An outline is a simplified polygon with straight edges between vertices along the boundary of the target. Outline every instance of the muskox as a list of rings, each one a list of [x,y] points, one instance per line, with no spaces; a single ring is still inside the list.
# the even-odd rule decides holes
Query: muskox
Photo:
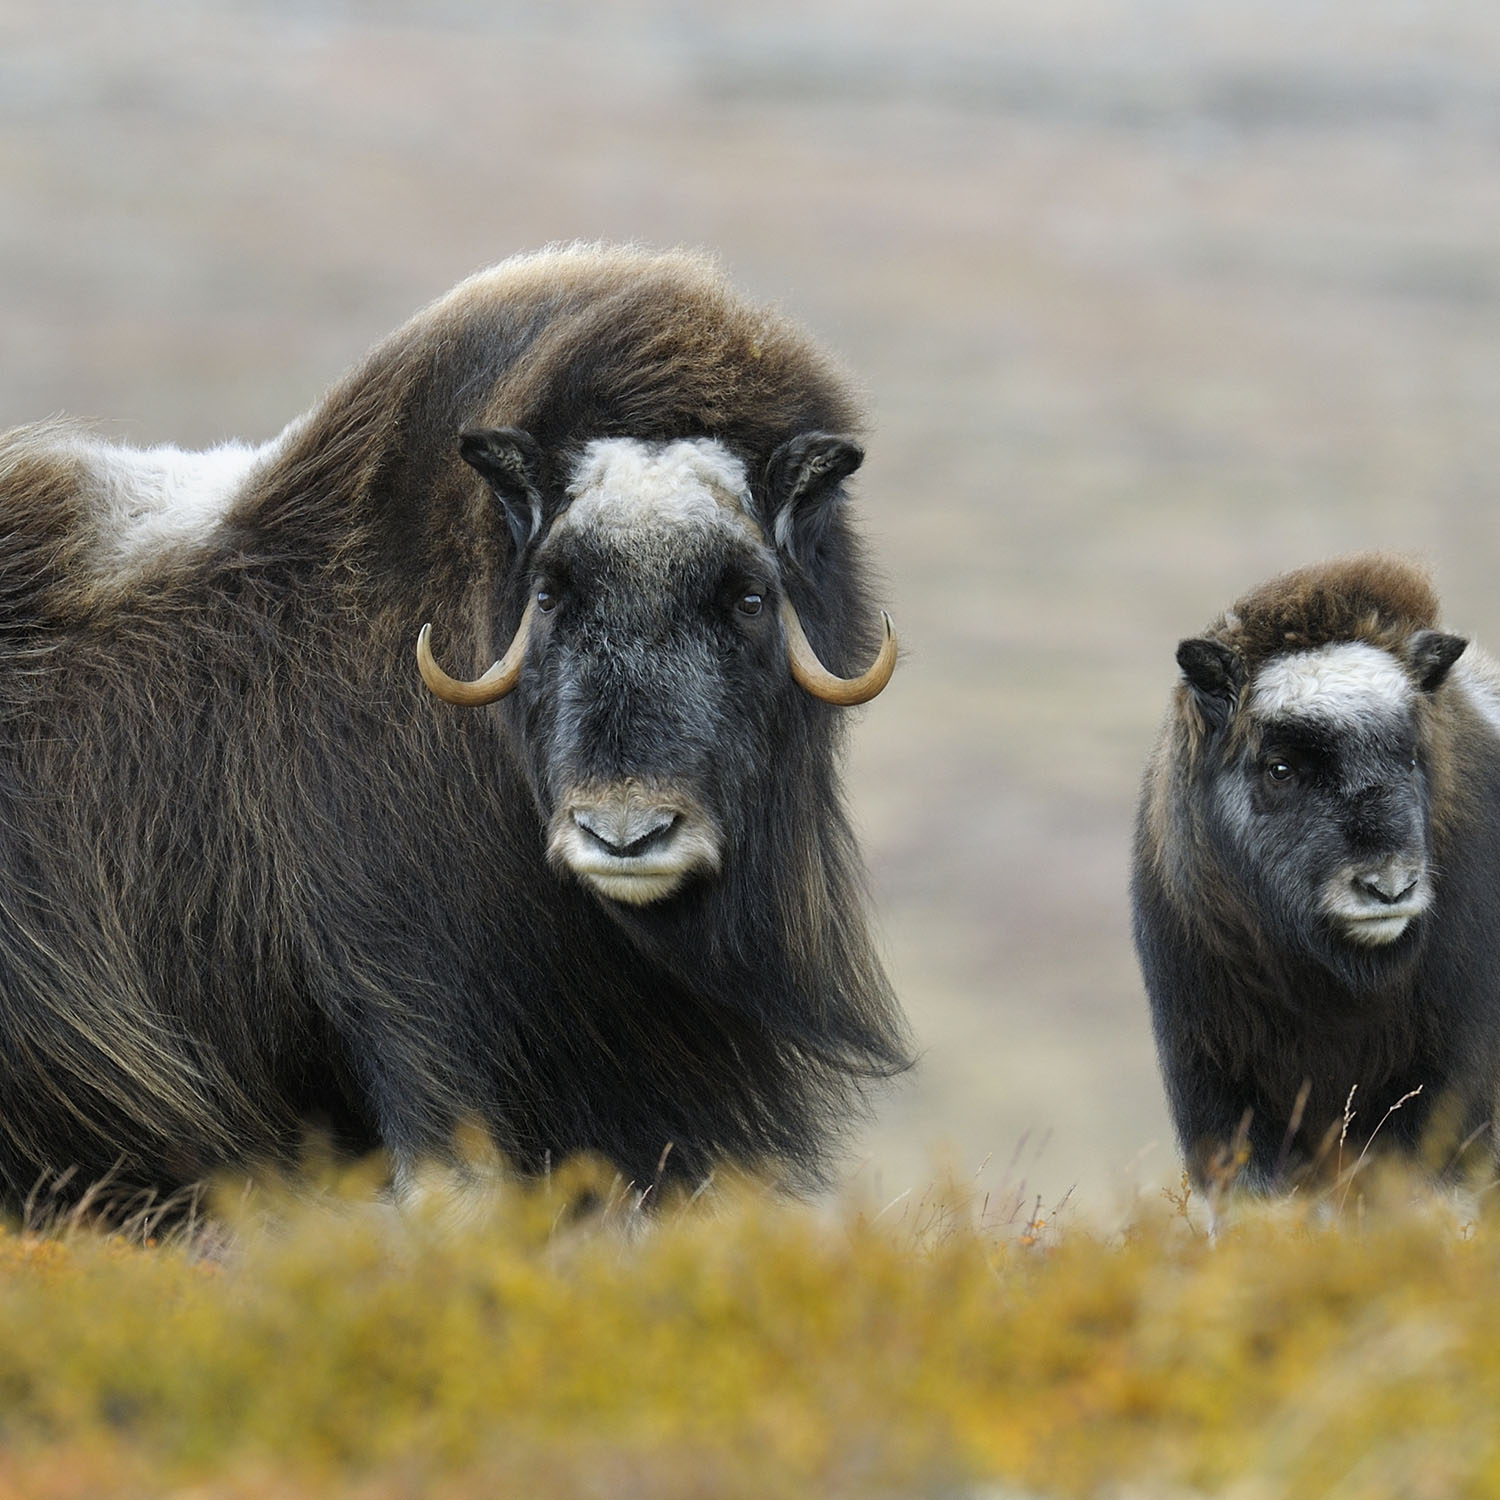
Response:
[[[1160,1064],[1182,1151],[1197,1182],[1221,1181],[1243,1163],[1242,1182],[1259,1189],[1360,1160],[1368,1144],[1419,1148],[1441,1170],[1468,1146],[1483,1160],[1491,1132],[1500,1030],[1500,674],[1461,638],[1438,629],[1438,605],[1425,574],[1405,561],[1372,553],[1302,569],[1263,584],[1176,653],[1182,676],[1144,784],[1135,845],[1133,892],[1136,943],[1150,999]]]
[[[227,1166],[295,1157],[311,1124],[342,1147],[388,1151],[399,1187],[477,1128],[519,1172],[591,1151],[634,1181],[705,1177],[720,1160],[763,1168],[792,1185],[820,1180],[830,1147],[875,1080],[907,1065],[904,1026],[868,934],[861,865],[841,801],[837,762],[846,704],[872,697],[890,676],[895,641],[872,605],[845,497],[861,418],[844,379],[796,326],[737,295],[703,257],[575,246],[507,262],[464,283],[389,337],[312,410],[263,447],[134,451],[51,422],[0,439],[0,1186],[13,1202],[44,1175],[133,1193],[177,1190]]]

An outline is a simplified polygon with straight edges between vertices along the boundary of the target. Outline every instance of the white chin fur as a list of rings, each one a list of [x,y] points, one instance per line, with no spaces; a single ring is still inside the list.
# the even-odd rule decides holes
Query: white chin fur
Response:
[[[1421,863],[1410,859],[1395,857],[1375,865],[1346,866],[1325,885],[1322,910],[1348,942],[1365,947],[1382,947],[1399,939],[1411,921],[1428,909],[1434,896],[1430,876]],[[1372,881],[1380,883],[1391,896],[1401,891],[1399,900],[1383,901],[1361,886]]]
[[[687,872],[629,874],[621,873],[606,873],[590,870],[576,871],[585,882],[606,898],[628,905],[646,905],[669,896],[679,888]]]
[[[578,793],[566,800],[553,817],[547,855],[555,866],[568,869],[605,898],[630,905],[645,905],[671,896],[695,872],[711,874],[720,869],[720,843],[713,825],[689,798],[662,797],[628,782]],[[629,846],[643,842],[646,846],[629,853]]]
[[[1344,936],[1355,944],[1372,947],[1383,946],[1396,941],[1404,932],[1412,919],[1410,914],[1362,919],[1342,918],[1340,925]]]

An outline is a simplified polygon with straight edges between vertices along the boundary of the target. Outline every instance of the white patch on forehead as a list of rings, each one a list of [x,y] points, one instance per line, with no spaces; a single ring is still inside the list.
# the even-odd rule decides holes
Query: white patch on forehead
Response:
[[[660,444],[625,438],[593,440],[584,450],[567,489],[571,502],[558,524],[630,532],[667,527],[687,527],[704,530],[730,525],[759,540],[760,532],[751,513],[747,477],[743,463],[721,443],[707,439],[681,440]]]
[[[1274,658],[1260,668],[1254,679],[1247,709],[1259,718],[1304,718],[1330,723],[1356,722],[1407,710],[1414,696],[1414,687],[1405,669],[1390,653],[1364,642],[1339,642]]]

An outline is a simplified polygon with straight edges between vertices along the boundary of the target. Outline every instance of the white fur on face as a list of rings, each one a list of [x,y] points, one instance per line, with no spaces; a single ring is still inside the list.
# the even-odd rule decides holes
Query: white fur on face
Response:
[[[1327,724],[1362,723],[1375,716],[1387,717],[1407,711],[1414,697],[1415,688],[1401,664],[1388,652],[1364,642],[1339,642],[1274,658],[1261,667],[1255,677],[1248,703],[1249,712],[1263,719],[1292,718],[1313,719]]]
[[[759,541],[761,534],[751,512],[745,465],[723,444],[704,438],[655,444],[629,438],[594,439],[584,450],[567,489],[571,501],[557,525],[629,533],[666,527],[687,527],[702,530],[730,526]]]
[[[690,875],[716,873],[721,863],[720,837],[707,816],[690,800],[655,795],[631,781],[574,793],[553,815],[547,855],[557,867],[569,869],[602,895],[625,904],[644,905],[673,894]]]
[[[1423,913],[1432,903],[1433,891],[1425,860],[1393,854],[1380,861],[1343,867],[1327,881],[1322,893],[1322,909],[1336,923],[1349,941],[1365,946],[1382,946],[1399,938],[1413,919]]]

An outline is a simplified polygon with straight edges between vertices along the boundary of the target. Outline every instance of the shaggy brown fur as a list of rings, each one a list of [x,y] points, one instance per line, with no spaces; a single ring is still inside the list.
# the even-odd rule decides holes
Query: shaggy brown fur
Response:
[[[384,1144],[405,1164],[445,1152],[456,1126],[475,1117],[522,1168],[591,1148],[645,1180],[670,1141],[670,1169],[700,1177],[724,1157],[817,1177],[826,1144],[856,1110],[862,1079],[905,1064],[900,1020],[864,925],[861,869],[838,794],[836,713],[776,684],[779,756],[748,788],[741,856],[723,880],[656,918],[622,917],[549,870],[522,755],[518,710],[457,711],[428,694],[412,663],[418,625],[440,620],[459,670],[486,665],[513,634],[528,588],[499,506],[458,455],[457,433],[477,423],[529,428],[556,483],[577,445],[593,436],[717,437],[745,459],[759,501],[776,447],[806,430],[850,431],[858,416],[847,386],[799,329],[734,294],[711,262],[689,255],[579,246],[511,262],[471,279],[396,332],[250,466],[219,518],[121,563],[111,545],[131,502],[112,452],[67,426],[29,427],[0,441],[0,1188],[16,1197],[46,1170],[169,1191],[229,1163],[288,1155],[313,1119],[353,1146]],[[863,662],[876,626],[854,539],[838,506],[817,561],[784,576],[811,637],[835,671]]]
[[[1464,644],[1436,630],[1438,604],[1425,571],[1396,557],[1367,553],[1286,573],[1250,592],[1177,655],[1184,671],[1143,788],[1137,827],[1133,887],[1136,941],[1151,1000],[1161,1065],[1184,1153],[1200,1183],[1247,1119],[1252,1156],[1246,1178],[1265,1186],[1314,1161],[1340,1127],[1351,1085],[1359,1089],[1349,1147],[1354,1156],[1378,1127],[1382,1144],[1413,1146],[1441,1112],[1446,1149],[1487,1127],[1500,1058],[1500,967],[1493,952],[1500,909],[1500,681],[1486,660]],[[1340,642],[1360,642],[1389,653],[1410,679],[1410,701],[1370,709],[1369,719],[1281,723],[1242,710],[1261,670],[1278,656]],[[1393,943],[1365,946],[1340,936],[1323,911],[1324,893],[1395,856],[1427,871],[1433,899]],[[1385,1111],[1418,1086],[1422,1091],[1387,1121]]]
[[[1361,640],[1385,650],[1397,648],[1415,632],[1436,626],[1439,604],[1428,574],[1409,560],[1393,554],[1365,553],[1315,564],[1277,576],[1244,595],[1203,633],[1233,648],[1251,673],[1270,657],[1331,642]]]

